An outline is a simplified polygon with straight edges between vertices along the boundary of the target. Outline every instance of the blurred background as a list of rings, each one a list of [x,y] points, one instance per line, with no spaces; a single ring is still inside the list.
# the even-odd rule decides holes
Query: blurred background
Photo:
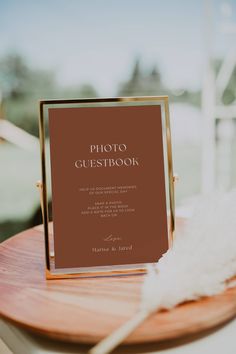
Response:
[[[178,213],[184,213],[198,196],[217,190],[228,190],[236,186],[236,0],[223,1],[219,0],[165,0],[92,0],[48,0],[35,1],[25,0],[0,0],[0,240],[4,240],[17,232],[41,222],[38,192],[34,184],[40,177],[40,163],[38,133],[38,99],[113,96],[154,95],[169,95],[173,144],[174,168],[180,177],[176,193]]]

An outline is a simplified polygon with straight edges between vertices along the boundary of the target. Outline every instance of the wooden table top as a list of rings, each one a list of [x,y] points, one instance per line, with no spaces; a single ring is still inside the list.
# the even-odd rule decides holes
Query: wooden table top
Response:
[[[45,280],[44,249],[43,234],[42,227],[37,227],[25,231],[7,240],[0,245],[0,315],[18,325],[30,330],[50,337],[73,342],[88,343],[96,343],[131,317],[138,309],[143,276],[133,276],[105,278],[88,278],[49,280]],[[170,311],[163,311],[150,317],[126,339],[125,343],[144,343],[174,339],[207,330],[220,324],[234,317],[236,313],[236,288],[232,288],[223,294],[195,302],[186,303]]]

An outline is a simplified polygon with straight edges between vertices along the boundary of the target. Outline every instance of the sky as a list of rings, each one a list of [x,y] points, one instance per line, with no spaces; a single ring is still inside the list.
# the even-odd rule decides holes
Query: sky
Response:
[[[85,83],[92,83],[101,95],[114,95],[119,84],[126,80],[130,75],[134,61],[138,56],[144,69],[149,70],[153,65],[157,65],[161,73],[164,83],[171,89],[186,88],[194,90],[201,87],[206,49],[205,42],[206,38],[204,12],[205,0],[199,0],[58,0],[0,0],[0,58],[8,53],[15,52],[22,54],[32,67],[54,70],[61,85],[79,85]],[[223,56],[232,47],[233,39],[232,35],[227,36],[219,31],[222,20],[222,3],[224,8],[224,16],[235,21],[236,0],[229,1],[233,9],[233,14],[229,13],[225,1],[213,0],[212,20],[213,24],[212,51],[214,56]]]

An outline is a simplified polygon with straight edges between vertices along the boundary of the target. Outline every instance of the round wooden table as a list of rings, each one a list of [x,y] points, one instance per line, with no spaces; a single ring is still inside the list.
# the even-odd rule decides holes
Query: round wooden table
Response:
[[[71,342],[82,343],[95,343],[106,336],[135,314],[139,306],[140,292],[143,276],[129,276],[123,277],[50,280],[45,280],[44,247],[42,225],[23,232],[7,240],[0,245],[0,313],[2,317],[23,328],[49,337]],[[150,317],[126,339],[125,343],[132,344],[154,342],[174,339],[208,330],[229,320],[236,315],[236,288],[232,288],[223,294],[196,302],[186,303],[170,311],[163,311]]]

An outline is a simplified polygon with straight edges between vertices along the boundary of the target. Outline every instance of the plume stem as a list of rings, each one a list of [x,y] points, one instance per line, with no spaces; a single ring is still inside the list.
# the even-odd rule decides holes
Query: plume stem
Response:
[[[119,344],[123,342],[125,338],[126,338],[150,315],[150,311],[144,310],[140,310],[130,319],[126,322],[120,327],[93,347],[88,353],[89,354],[107,354],[114,350]]]

